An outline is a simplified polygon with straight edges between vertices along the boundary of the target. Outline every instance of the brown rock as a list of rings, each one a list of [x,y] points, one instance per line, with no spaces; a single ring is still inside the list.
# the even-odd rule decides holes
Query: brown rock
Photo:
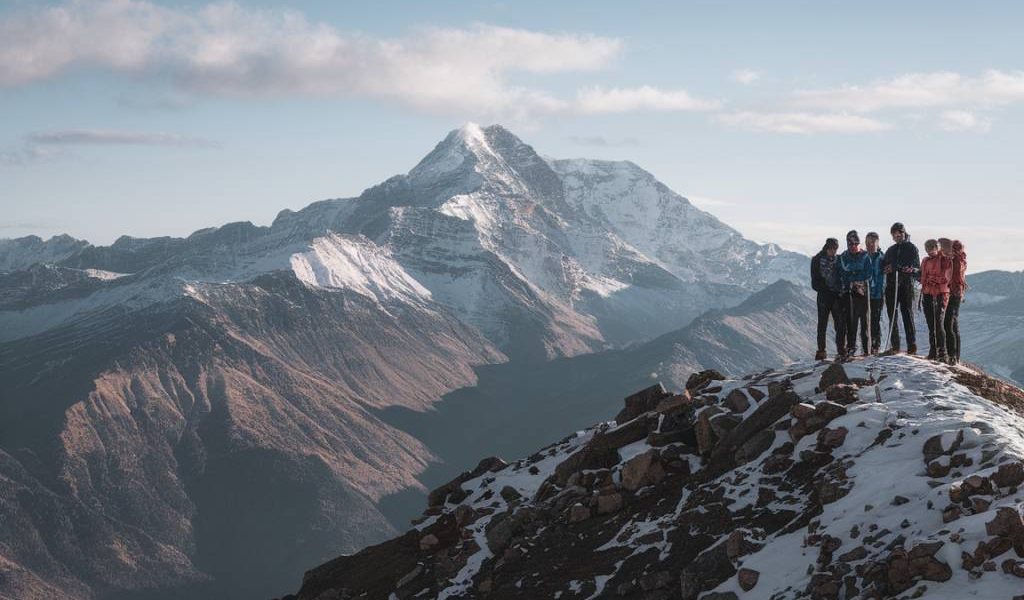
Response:
[[[790,414],[796,419],[804,419],[808,418],[814,414],[815,408],[813,404],[805,403],[801,402],[791,407]]]
[[[848,433],[848,429],[844,427],[839,427],[835,429],[825,428],[820,431],[818,435],[818,447],[823,451],[827,451],[827,449],[833,449],[841,447],[845,442],[846,437]]]
[[[727,437],[729,433],[739,425],[742,419],[739,415],[724,413],[710,417],[709,423],[713,431],[719,440]]]
[[[435,547],[439,544],[439,540],[437,536],[433,534],[428,534],[421,538],[419,545],[421,550],[428,551]]]
[[[986,531],[989,536],[1001,536],[1010,538],[1016,540],[1024,536],[1024,521],[1022,521],[1021,515],[1015,508],[1009,507],[1002,507],[997,510],[995,518],[986,524]]]
[[[938,460],[935,460],[927,464],[927,473],[930,477],[937,478],[942,478],[949,474],[952,466],[945,464]]]
[[[943,523],[949,523],[954,521],[960,518],[962,514],[960,507],[955,505],[951,505],[944,509],[942,516]]]
[[[847,409],[841,405],[827,400],[817,403],[815,406],[814,416],[823,420],[823,425],[847,413]]]
[[[859,546],[839,556],[838,559],[842,562],[852,562],[860,560],[866,557],[868,553],[864,546]]]
[[[845,406],[859,401],[859,389],[856,385],[842,384],[836,384],[826,390],[826,399]]]
[[[749,409],[750,405],[750,401],[742,389],[737,388],[730,392],[725,398],[724,403],[733,413],[742,413]]]
[[[619,511],[623,506],[623,499],[621,494],[617,493],[602,495],[597,497],[597,514],[609,514]]]
[[[702,454],[708,454],[713,449],[715,444],[719,438],[712,428],[710,422],[712,417],[723,412],[716,407],[707,407],[698,415],[696,427],[696,434],[698,445],[698,451]]]
[[[850,380],[842,365],[838,363],[832,363],[823,373],[819,381],[818,390],[826,390],[837,384],[849,384]]]
[[[726,379],[724,375],[713,369],[709,369],[695,373],[690,375],[685,385],[685,389],[692,392],[700,389],[712,381],[722,381]]]
[[[999,487],[1005,487],[1020,486],[1024,481],[1024,464],[1018,461],[1002,463],[991,477],[992,482]]]
[[[662,384],[660,382],[633,394],[624,399],[624,407],[615,418],[616,423],[620,425],[635,418],[643,413],[654,410],[660,401],[669,395]]]
[[[589,519],[591,515],[589,508],[579,503],[577,503],[570,507],[568,519],[570,523],[577,523]]]
[[[759,402],[765,397],[765,393],[759,389],[755,387],[750,387],[746,389],[750,396],[755,402]]]
[[[623,465],[622,472],[622,487],[630,491],[635,491],[644,486],[657,484],[665,478],[665,471],[660,461],[658,451],[653,449],[632,458]]]
[[[745,591],[749,591],[755,587],[759,579],[760,573],[756,570],[745,568],[739,568],[737,575],[738,582],[741,588]]]

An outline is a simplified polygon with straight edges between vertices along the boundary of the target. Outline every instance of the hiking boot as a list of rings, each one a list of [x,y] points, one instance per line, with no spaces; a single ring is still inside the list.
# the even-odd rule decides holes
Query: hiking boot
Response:
[[[917,348],[916,344],[909,344],[907,350],[907,354],[910,355],[916,355],[917,353]]]
[[[872,347],[870,354],[873,355],[878,355],[880,351],[880,346],[876,346],[878,345]]]
[[[826,351],[824,350],[818,350],[815,355],[814,360],[817,361],[825,360],[827,357]]]
[[[930,350],[927,356],[926,355],[927,360],[936,360],[937,356],[936,352],[934,350]]]
[[[942,364],[948,364],[949,361],[947,355],[943,353],[939,353],[941,354],[937,354],[936,361]]]

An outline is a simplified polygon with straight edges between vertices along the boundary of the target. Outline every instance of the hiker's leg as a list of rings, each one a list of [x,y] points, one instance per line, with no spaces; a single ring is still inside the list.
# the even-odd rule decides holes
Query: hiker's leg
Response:
[[[824,351],[826,347],[826,337],[829,320],[832,310],[833,301],[830,294],[828,295],[824,292],[817,293],[817,350]]]
[[[908,349],[911,347],[916,347],[916,330],[913,313],[914,291],[912,287],[908,286],[899,291],[900,301],[900,311],[904,327]]]
[[[933,302],[933,310],[935,321],[935,336],[937,353],[937,358],[941,359],[945,359],[947,355],[945,330],[944,325],[946,296],[940,294],[935,296]]]
[[[958,361],[960,356],[960,349],[959,312],[961,296],[950,296],[949,304],[946,310],[945,324],[946,344],[948,354],[950,358]]]
[[[899,315],[897,308],[897,301],[898,295],[895,286],[888,286],[886,289],[886,303],[887,325],[891,333],[890,344],[891,348],[898,351],[900,348],[900,330],[897,322]]]
[[[845,308],[845,297],[836,294],[833,304],[833,322],[835,333],[836,353],[841,355],[846,353],[847,319],[847,311]]]

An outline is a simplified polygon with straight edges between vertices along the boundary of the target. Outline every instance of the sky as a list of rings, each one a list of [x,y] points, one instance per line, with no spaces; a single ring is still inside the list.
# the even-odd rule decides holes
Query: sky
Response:
[[[545,156],[630,160],[751,238],[812,254],[828,236],[843,238],[848,229],[887,231],[893,220],[905,223],[914,240],[943,236],[964,240],[972,269],[1023,269],[1024,170],[1024,4],[1015,2],[540,2],[402,2],[272,1],[232,2],[111,0],[75,1],[2,0],[0,15],[0,237],[65,234],[107,245],[119,236],[184,236],[197,229],[245,219],[266,226],[282,208],[296,209],[321,199],[353,196],[393,175],[406,172],[451,130],[469,122],[503,124]]]

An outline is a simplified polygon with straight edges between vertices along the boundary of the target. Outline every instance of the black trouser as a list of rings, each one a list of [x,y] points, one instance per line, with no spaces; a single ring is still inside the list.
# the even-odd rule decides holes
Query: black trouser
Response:
[[[817,329],[817,342],[819,351],[826,351],[826,338],[829,319],[831,317],[835,331],[836,353],[843,353],[845,349],[846,324],[845,313],[841,310],[840,296],[832,292],[818,292],[817,299],[818,318]]]
[[[961,347],[959,321],[959,312],[962,296],[950,295],[944,321],[944,330],[947,352],[949,357],[959,360]]]
[[[843,296],[847,313],[846,348],[851,355],[856,355],[858,330],[860,335],[861,346],[866,354],[870,351],[868,339],[868,297],[850,293]]]
[[[913,314],[914,294],[912,283],[908,280],[907,285],[901,284],[897,293],[896,286],[889,284],[886,288],[886,308],[890,321],[889,326],[892,330],[891,343],[892,348],[900,349],[900,334],[898,325],[894,325],[896,307],[898,302],[898,309],[902,319],[908,346],[916,346],[916,332]]]
[[[929,357],[944,357],[946,354],[946,342],[944,330],[944,322],[946,298],[944,295],[929,295],[927,294],[923,296],[923,304],[925,316],[929,331]]]
[[[882,339],[881,324],[881,316],[884,306],[884,299],[881,297],[877,298],[872,298],[870,302],[870,334],[872,351],[877,351],[880,347]]]

